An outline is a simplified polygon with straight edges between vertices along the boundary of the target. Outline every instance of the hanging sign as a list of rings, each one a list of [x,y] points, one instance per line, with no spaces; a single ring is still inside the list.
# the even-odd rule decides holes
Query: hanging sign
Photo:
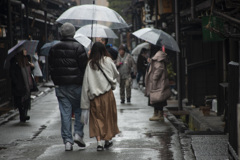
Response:
[[[214,16],[204,16],[206,17],[202,17],[202,29],[203,37],[203,41],[220,41],[224,40],[224,37],[220,35],[223,33],[223,20],[221,18]]]
[[[155,27],[153,25],[153,21],[151,17],[151,12],[149,4],[145,3],[144,8],[145,14],[145,18],[144,23],[145,21],[145,27],[151,28]]]

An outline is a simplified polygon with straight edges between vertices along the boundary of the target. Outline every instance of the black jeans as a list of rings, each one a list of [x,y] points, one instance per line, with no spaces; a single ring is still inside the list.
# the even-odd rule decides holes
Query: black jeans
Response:
[[[22,121],[24,121],[27,115],[28,111],[29,110],[31,105],[31,101],[30,97],[26,100],[22,101],[22,96],[14,96],[14,104],[16,108],[18,108],[21,122]]]
[[[148,105],[154,107],[154,109],[161,111],[163,111],[163,107],[166,106],[167,106],[167,101],[166,100],[162,102],[154,103],[156,104],[150,104],[150,98],[148,98]]]

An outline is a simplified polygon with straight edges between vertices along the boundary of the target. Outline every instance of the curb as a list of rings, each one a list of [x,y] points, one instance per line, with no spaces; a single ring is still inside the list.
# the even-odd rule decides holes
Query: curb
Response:
[[[15,117],[19,115],[19,113],[17,109],[13,109],[11,110],[7,113],[0,116],[0,125],[4,125],[2,124],[6,123]],[[54,87],[49,88],[49,87],[45,89],[44,90],[39,92],[35,95],[31,95],[31,101],[34,102],[41,97],[45,96],[46,95],[54,89]],[[40,85],[39,87],[41,87]]]

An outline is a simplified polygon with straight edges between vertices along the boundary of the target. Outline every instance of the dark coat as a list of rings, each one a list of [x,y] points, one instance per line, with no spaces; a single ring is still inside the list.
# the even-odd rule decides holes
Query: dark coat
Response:
[[[51,48],[49,54],[49,58],[50,72],[52,80],[55,85],[72,85],[74,84],[78,85],[82,85],[85,70],[88,60],[88,58],[85,50],[83,46],[78,42],[74,39],[69,37],[69,38],[62,39],[62,40]]]
[[[147,58],[140,54],[139,54],[137,62],[137,68],[138,72],[140,72],[145,73],[147,68],[148,62],[147,63]]]
[[[106,45],[106,49],[108,52],[108,54],[109,52],[112,58],[112,60],[116,60],[118,56],[118,51],[117,51],[108,45]]]
[[[14,96],[22,96],[26,95],[27,89],[26,84],[25,84],[21,69],[21,68],[16,60],[16,59],[17,58],[13,57],[10,62],[10,75],[12,86],[12,92]]]

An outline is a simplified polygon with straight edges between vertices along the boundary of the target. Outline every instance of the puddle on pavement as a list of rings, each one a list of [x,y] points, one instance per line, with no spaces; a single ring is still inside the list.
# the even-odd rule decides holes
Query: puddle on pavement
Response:
[[[140,109],[132,108],[127,108],[125,109],[119,109],[120,113],[123,113],[125,111],[134,110],[138,110]]]

